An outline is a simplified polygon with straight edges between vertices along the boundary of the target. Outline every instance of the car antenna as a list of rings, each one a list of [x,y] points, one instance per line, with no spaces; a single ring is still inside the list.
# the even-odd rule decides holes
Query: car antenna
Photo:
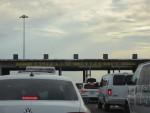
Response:
[[[31,71],[30,77],[33,77],[34,75]]]

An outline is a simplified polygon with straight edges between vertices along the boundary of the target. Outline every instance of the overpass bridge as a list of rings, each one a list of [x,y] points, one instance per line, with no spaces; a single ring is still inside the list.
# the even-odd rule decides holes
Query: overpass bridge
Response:
[[[59,75],[62,75],[62,72],[65,71],[82,71],[83,73],[83,80],[85,80],[88,75],[90,75],[92,70],[104,70],[108,71],[109,74],[111,70],[112,71],[115,72],[113,71],[118,70],[120,73],[120,70],[131,70],[134,72],[139,64],[142,63],[149,61],[150,61],[150,59],[0,59],[0,75],[5,75],[9,74],[10,71],[19,70],[25,70],[26,66],[54,66],[59,73]]]

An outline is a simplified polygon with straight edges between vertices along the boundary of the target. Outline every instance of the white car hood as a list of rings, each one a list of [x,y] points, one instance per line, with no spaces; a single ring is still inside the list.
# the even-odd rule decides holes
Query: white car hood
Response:
[[[79,112],[80,110],[80,102],[78,101],[0,101],[0,113],[64,113],[75,112]]]

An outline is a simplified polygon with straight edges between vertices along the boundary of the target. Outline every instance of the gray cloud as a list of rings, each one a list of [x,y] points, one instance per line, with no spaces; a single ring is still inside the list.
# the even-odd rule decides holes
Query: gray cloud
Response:
[[[22,44],[22,20],[18,17],[24,14],[28,15],[29,17],[26,21],[26,34],[27,48],[28,52],[27,56],[35,58],[40,55],[44,52],[46,53],[53,52],[53,57],[58,58],[69,58],[73,52],[82,54],[82,57],[90,56],[94,58],[98,56],[93,54],[100,51],[103,53],[107,52],[112,54],[112,57],[116,51],[125,51],[126,55],[129,52],[128,49],[135,50],[135,47],[139,51],[138,49],[140,41],[144,43],[149,41],[150,31],[150,21],[149,23],[150,16],[149,14],[150,10],[149,6],[150,2],[149,0],[138,0],[134,1],[128,0],[107,0],[103,1],[97,0],[78,0],[74,1],[70,0],[34,0],[1,0],[0,5],[1,9],[0,10],[0,35],[1,43],[7,43],[10,39],[13,45],[10,47],[5,46],[5,44],[0,44],[0,48],[4,48],[5,50],[0,49],[0,52],[13,51],[11,53],[17,52],[21,54],[22,49],[20,48]],[[18,39],[20,43],[14,46]],[[12,36],[16,40],[11,40]],[[6,56],[9,57],[9,55],[5,53]],[[147,48],[147,45],[142,45]]]

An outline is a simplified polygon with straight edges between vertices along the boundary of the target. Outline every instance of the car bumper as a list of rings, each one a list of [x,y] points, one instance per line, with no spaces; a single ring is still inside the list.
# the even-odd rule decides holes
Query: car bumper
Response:
[[[107,105],[108,104],[115,105],[124,105],[125,103],[125,99],[108,99],[110,100],[106,100]]]
[[[98,100],[98,98],[96,97],[82,97],[85,103],[92,102],[97,102]]]

